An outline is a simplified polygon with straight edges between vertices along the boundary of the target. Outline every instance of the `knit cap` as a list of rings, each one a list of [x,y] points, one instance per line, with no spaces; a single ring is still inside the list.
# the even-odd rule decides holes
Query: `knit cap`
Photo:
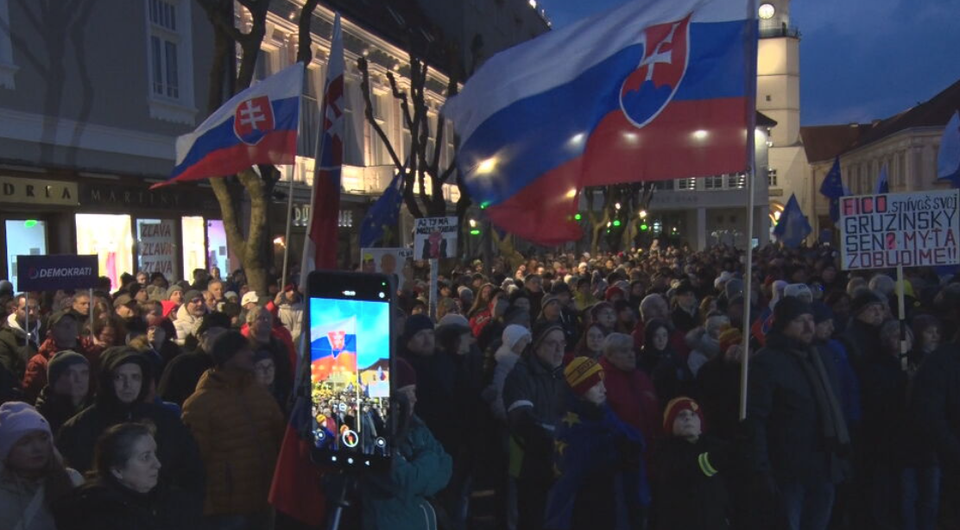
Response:
[[[774,310],[774,316],[773,329],[777,331],[782,331],[791,321],[804,314],[814,315],[810,305],[798,298],[792,297],[786,297],[778,303]]]
[[[530,331],[522,326],[514,324],[510,324],[503,330],[502,337],[503,344],[512,349],[516,343],[526,336],[530,336]]]
[[[730,327],[722,332],[719,337],[720,352],[725,353],[731,346],[743,343],[742,342],[742,333],[738,328]]]
[[[49,361],[47,365],[47,381],[50,386],[54,386],[59,377],[65,373],[71,366],[82,364],[89,366],[89,361],[82,355],[71,350],[63,350],[55,354]]]
[[[576,357],[567,366],[564,370],[564,377],[568,385],[578,396],[582,396],[594,386],[604,379],[604,372],[602,366],[596,361],[588,357]]]
[[[453,326],[457,327],[470,329],[469,321],[462,315],[454,313],[448,313],[438,321],[437,327]]]
[[[169,300],[175,292],[179,292],[183,293],[184,291],[183,287],[178,284],[173,284],[167,289],[166,294],[166,299]]]
[[[884,300],[880,295],[873,291],[865,289],[854,297],[851,303],[851,315],[856,316],[872,304],[885,304]]]
[[[5,464],[10,451],[17,442],[26,435],[32,432],[39,431],[46,432],[52,438],[51,430],[48,421],[32,406],[23,402],[12,401],[0,405],[0,463]]]
[[[827,320],[831,320],[835,318],[833,311],[826,305],[821,302],[816,302],[812,304],[812,309],[815,323],[819,324]]]
[[[425,330],[434,330],[434,325],[431,319],[427,316],[423,314],[411,315],[406,321],[402,338],[403,341],[407,341],[411,339],[419,332]]]
[[[673,399],[667,405],[664,411],[664,419],[663,426],[665,434],[672,435],[673,431],[673,425],[678,415],[685,410],[689,410],[695,413],[700,419],[702,426],[704,422],[702,411],[698,403],[689,397],[682,396]]]

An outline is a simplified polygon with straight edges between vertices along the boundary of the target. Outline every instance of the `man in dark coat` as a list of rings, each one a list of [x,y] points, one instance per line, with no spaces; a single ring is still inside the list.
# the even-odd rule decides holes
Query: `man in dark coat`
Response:
[[[863,289],[854,296],[851,306],[851,322],[840,339],[847,351],[849,359],[855,370],[859,370],[867,357],[881,348],[879,337],[880,327],[884,319],[885,299],[873,291]]]
[[[38,301],[21,293],[16,299],[16,309],[7,318],[5,323],[0,324],[0,363],[11,373],[19,379],[24,378],[27,362],[37,353],[39,346],[39,334],[40,323],[38,319]],[[29,315],[29,340],[26,329]]]
[[[775,307],[773,329],[764,348],[752,362],[749,384],[746,428],[748,448],[747,458],[763,499],[758,498],[757,506],[770,505],[776,510],[776,522],[766,527],[816,530],[825,529],[830,519],[837,484],[845,478],[847,466],[843,457],[850,441],[839,398],[839,385],[834,365],[814,347],[814,316],[809,305],[797,298],[787,297]]]

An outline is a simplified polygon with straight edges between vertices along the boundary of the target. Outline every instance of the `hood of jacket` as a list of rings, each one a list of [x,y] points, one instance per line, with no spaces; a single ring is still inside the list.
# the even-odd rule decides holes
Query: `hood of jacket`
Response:
[[[708,358],[712,358],[718,354],[720,350],[719,341],[713,338],[702,328],[696,328],[685,335],[685,342],[691,351],[698,351],[702,353]]]
[[[125,411],[129,410],[134,404],[142,402],[149,392],[153,375],[151,363],[143,354],[132,348],[124,346],[107,348],[100,357],[100,370],[98,378],[99,387],[95,400],[98,406]],[[117,397],[113,385],[113,372],[122,365],[132,363],[139,365],[143,374],[140,392],[136,400],[130,404],[123,403]]]
[[[16,318],[16,313],[8,315],[6,322],[7,326],[18,338],[22,338],[26,336],[26,332],[19,323]],[[31,340],[36,342],[37,340],[39,329],[39,322],[36,321],[31,322],[32,333]]]

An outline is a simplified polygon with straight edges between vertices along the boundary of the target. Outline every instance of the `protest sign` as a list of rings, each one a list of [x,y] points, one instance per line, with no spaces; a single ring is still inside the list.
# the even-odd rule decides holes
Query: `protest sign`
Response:
[[[933,267],[960,263],[960,250],[957,239],[960,235],[960,216],[958,212],[958,189],[951,190],[842,197],[840,201],[841,253],[843,270],[928,266]]]
[[[361,272],[380,273],[386,274],[393,277],[397,288],[401,287],[401,276],[408,259],[413,258],[413,249],[407,248],[361,248]]]
[[[137,242],[139,265],[138,271],[149,273],[160,272],[170,281],[177,279],[177,263],[176,240],[173,220],[138,220],[138,238]]]
[[[99,274],[98,255],[17,255],[18,288],[22,291],[46,291],[88,289],[96,286]]]
[[[426,259],[451,258],[456,256],[457,238],[459,230],[457,217],[417,218],[414,230],[415,242],[414,253],[415,259]]]

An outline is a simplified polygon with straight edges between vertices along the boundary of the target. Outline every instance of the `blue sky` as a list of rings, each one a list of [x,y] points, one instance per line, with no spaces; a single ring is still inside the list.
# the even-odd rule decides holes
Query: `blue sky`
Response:
[[[801,120],[804,125],[859,122],[888,117],[931,97],[960,79],[960,31],[956,30],[960,5],[959,0],[796,0],[791,3],[791,23],[801,30]],[[538,0],[553,22],[554,29],[559,29],[579,19],[623,3],[627,0]]]

